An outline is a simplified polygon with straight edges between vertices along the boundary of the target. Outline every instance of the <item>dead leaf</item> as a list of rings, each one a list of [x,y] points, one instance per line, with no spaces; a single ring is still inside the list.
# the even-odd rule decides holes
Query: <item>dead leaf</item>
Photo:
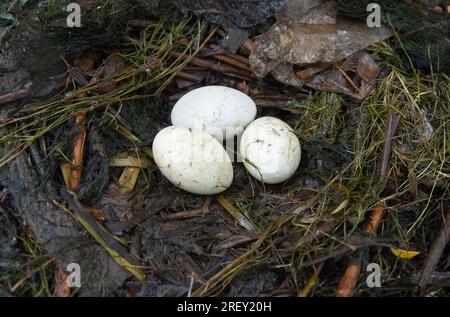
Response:
[[[62,163],[60,166],[61,171],[63,176],[66,188],[69,189],[71,185],[72,173],[72,165],[68,163]]]
[[[118,183],[120,187],[120,190],[121,194],[125,194],[134,190],[137,181],[141,170],[139,167],[126,167],[123,171],[119,179]]]
[[[416,251],[407,250],[395,248],[390,248],[391,252],[396,256],[402,259],[410,260],[416,256],[420,254],[420,252]]]
[[[71,295],[71,289],[68,282],[68,273],[60,266],[59,265],[56,271],[55,281],[55,285],[54,296],[57,297],[70,297]]]
[[[318,284],[320,271],[321,271],[323,266],[324,262],[319,265],[319,266],[314,272],[308,280],[304,288],[299,291],[298,290],[297,296],[300,297],[306,297],[310,294],[312,289]]]
[[[132,167],[145,168],[149,168],[151,164],[149,160],[143,157],[137,157],[133,155],[131,155],[127,153],[121,153],[111,159],[110,163],[110,167]]]
[[[129,193],[123,194],[119,185],[112,183],[108,188],[102,198],[100,202],[100,208],[106,212],[108,209],[112,210],[117,217],[122,220],[125,218],[129,219],[133,218],[133,214],[130,208],[129,201],[131,197]]]
[[[107,59],[104,64],[99,69],[95,75],[96,81],[100,81],[107,78],[112,76],[118,71],[119,71],[122,66],[122,59],[120,55],[116,53],[112,53]],[[102,94],[108,93],[114,90],[117,85],[117,81],[111,80],[106,82],[102,83],[98,86],[97,91]]]
[[[338,213],[342,210],[348,207],[349,201],[349,200],[345,199],[347,200],[345,200],[330,214],[333,215],[334,215]]]
[[[87,73],[94,68],[94,66],[95,62],[99,59],[100,55],[100,51],[95,51],[89,50],[81,57],[76,59],[73,63],[73,65],[79,69],[84,73]]]

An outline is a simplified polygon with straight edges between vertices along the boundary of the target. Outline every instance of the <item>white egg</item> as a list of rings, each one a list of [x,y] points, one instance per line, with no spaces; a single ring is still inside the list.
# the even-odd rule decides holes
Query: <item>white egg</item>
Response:
[[[242,136],[240,147],[240,154],[246,168],[252,176],[261,181],[270,184],[275,184],[283,182],[292,176],[299,166],[301,155],[301,148],[300,143],[292,128],[284,122],[274,117],[262,117],[251,123],[245,130]]]
[[[170,126],[160,131],[156,136],[153,142],[153,156],[156,163],[162,174],[172,183],[176,186],[184,190],[195,194],[206,195],[216,194],[225,190],[231,185],[233,178],[233,171],[230,158],[220,143],[210,135],[201,130],[192,130],[188,128]]]
[[[171,115],[171,121],[174,126],[191,128],[196,129],[203,129],[214,137],[220,141],[231,138],[242,133],[245,127],[254,120],[257,112],[255,102],[245,94],[235,89],[222,86],[206,86],[191,91],[178,100],[173,109]]]

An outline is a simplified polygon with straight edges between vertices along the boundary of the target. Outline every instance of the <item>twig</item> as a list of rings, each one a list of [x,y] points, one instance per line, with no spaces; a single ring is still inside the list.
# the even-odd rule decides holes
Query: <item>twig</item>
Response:
[[[276,108],[296,114],[301,114],[304,112],[296,108],[290,108],[289,105],[299,98],[295,96],[289,97],[291,96],[275,96],[257,95],[251,96],[257,107],[266,108]]]
[[[224,53],[226,54],[216,54],[212,55],[212,57],[218,60],[245,71],[251,72],[251,69],[249,64],[248,59],[247,59],[243,57],[243,60],[238,60],[237,58],[233,58],[230,54]],[[221,49],[221,47],[213,44],[209,46],[214,49]]]
[[[429,282],[428,285],[432,284],[434,286],[442,288],[450,287],[450,272],[433,272],[432,274]]]
[[[343,277],[340,281],[340,282],[336,291],[336,294],[341,297],[347,297],[351,296],[354,289],[357,285],[359,279],[361,268],[361,264],[358,258],[358,261],[356,261],[348,266]]]
[[[386,204],[384,201],[380,203],[372,210],[370,222],[366,225],[365,231],[370,234],[375,235],[376,235],[377,232],[383,220],[386,208]]]
[[[193,210],[185,211],[174,213],[162,213],[161,216],[163,220],[171,221],[178,220],[184,220],[197,217],[200,217],[204,215],[204,210],[202,209],[197,209]]]
[[[381,176],[380,182],[383,182],[385,177],[387,176],[387,172],[389,161],[392,145],[392,140],[394,136],[398,126],[400,119],[400,115],[394,115],[393,111],[390,109],[388,113],[388,127],[386,131],[384,147],[380,170]]]
[[[233,66],[239,69],[250,72],[251,71],[250,66],[243,63],[227,56],[225,55],[212,55],[213,58],[232,66]]]
[[[176,77],[178,77],[182,79],[196,83],[198,83],[202,81],[202,78],[199,77],[192,74],[187,73],[182,71],[180,71],[176,73]]]
[[[181,53],[174,51],[172,51],[167,53],[172,57],[181,58],[187,60],[190,64],[206,69],[210,69],[224,74],[229,76],[245,80],[251,80],[251,73],[246,71],[241,70],[229,65],[216,64],[198,57],[186,56]],[[139,45],[139,41],[130,37],[126,37],[125,39],[134,44]],[[159,46],[152,44],[147,44],[149,48],[155,50],[159,50],[160,48]]]
[[[71,189],[74,190],[78,188],[80,184],[81,180],[82,171],[84,154],[84,147],[86,136],[86,128],[84,124],[86,119],[86,113],[78,113],[75,118],[76,124],[79,130],[79,133],[74,143],[73,154],[72,170],[71,185]]]
[[[208,198],[205,202],[204,206],[202,208],[193,210],[179,212],[170,214],[168,213],[162,213],[161,215],[164,220],[172,220],[170,221],[177,220],[183,220],[191,218],[200,217],[205,215],[209,211],[209,207],[211,202],[211,198]]]
[[[18,90],[18,91],[3,95],[0,96],[0,105],[16,101],[26,97],[30,95],[31,93],[31,84],[29,84],[25,86],[25,88]]]
[[[239,236],[234,236],[226,240],[220,244],[219,249],[224,250],[232,248],[238,245],[239,245],[252,241],[256,240],[258,238],[256,235],[252,236],[248,236],[238,235]]]
[[[250,64],[249,59],[246,57],[236,54],[231,53],[226,51],[221,47],[215,44],[210,44],[210,46],[212,49],[224,51],[224,53],[223,54],[240,62],[245,64],[249,66]]]
[[[225,65],[216,64],[197,57],[193,57],[190,61],[190,64],[207,69],[210,69],[222,73],[231,77],[234,77],[245,80],[250,80],[252,75],[248,72],[244,72],[231,66]],[[183,57],[181,53],[175,52],[171,52],[170,54],[176,57]],[[160,47],[153,45],[149,46],[154,49],[158,49]]]
[[[86,113],[80,111],[75,117],[75,121],[77,126],[79,130],[79,134],[75,140],[73,150],[72,174],[71,181],[71,189],[74,190],[80,186],[83,165],[84,155],[84,147],[86,136],[86,129],[85,125],[86,117]],[[97,53],[92,51],[88,51],[79,59],[75,61],[76,66],[84,73],[87,73],[93,70],[94,65],[95,61],[98,57]],[[88,98],[87,92],[80,92],[79,99]]]
[[[334,66],[341,74],[347,81],[355,90],[357,92],[359,89],[356,85],[346,73],[338,64],[335,64]]]
[[[450,239],[450,210],[448,210],[442,225],[442,227],[428,254],[418,279],[418,288],[422,290],[426,288],[431,278],[433,273],[435,272],[436,268],[444,250],[447,246]]]

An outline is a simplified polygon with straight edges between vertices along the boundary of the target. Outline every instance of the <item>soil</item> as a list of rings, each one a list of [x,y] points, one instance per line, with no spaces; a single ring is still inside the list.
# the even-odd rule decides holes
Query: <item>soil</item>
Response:
[[[56,272],[70,263],[77,263],[82,267],[83,287],[74,291],[72,296],[188,296],[212,280],[216,283],[199,295],[244,296],[296,296],[321,263],[320,279],[325,283],[316,289],[313,295],[332,296],[348,264],[357,256],[365,264],[375,261],[386,263],[388,288],[373,291],[363,285],[356,291],[363,296],[403,296],[416,294],[415,280],[439,229],[449,200],[448,175],[448,168],[442,167],[437,174],[416,175],[404,167],[409,163],[414,172],[420,163],[413,150],[418,146],[418,128],[401,132],[396,140],[387,182],[377,181],[383,149],[387,112],[378,113],[382,92],[365,103],[335,94],[285,86],[271,77],[246,81],[249,93],[279,97],[292,96],[287,104],[258,108],[258,116],[275,116],[289,123],[300,137],[302,144],[302,160],[299,169],[291,179],[281,185],[264,185],[249,176],[242,164],[234,163],[234,182],[223,196],[256,226],[255,232],[242,227],[219,202],[218,198],[193,195],[176,188],[165,179],[154,164],[142,169],[133,190],[124,194],[118,184],[124,168],[111,166],[112,159],[123,153],[152,160],[144,148],[151,147],[154,136],[170,123],[170,112],[174,101],[190,89],[210,84],[237,87],[243,81],[218,72],[187,66],[184,71],[204,75],[202,83],[182,82],[175,78],[161,92],[149,84],[132,95],[139,97],[89,109],[84,127],[88,131],[85,143],[82,181],[75,193],[81,207],[97,211],[97,221],[126,248],[128,255],[140,262],[147,277],[141,281],[116,260],[86,229],[64,198],[65,182],[60,165],[69,162],[74,140],[80,132],[73,115],[40,138],[0,169],[0,296],[51,296],[58,283]],[[31,33],[13,34],[0,54],[0,96],[20,90],[31,81],[33,93],[26,98],[0,106],[0,123],[17,116],[32,113],[27,107],[37,100],[42,102],[62,99],[76,86],[71,81],[65,88],[49,79],[68,71],[56,51],[50,54],[55,45],[53,34],[42,35]],[[265,32],[275,21],[273,13],[287,1],[251,2],[198,1],[175,2],[179,10],[173,19],[185,18],[193,12],[213,30],[211,23],[250,30],[254,34]],[[390,209],[378,238],[367,235],[364,229],[373,208],[384,197],[388,197]],[[433,115],[430,124],[443,136],[439,106],[432,109],[430,105],[441,104],[445,96],[445,88],[436,88],[431,101],[423,97],[426,110]],[[409,245],[423,253],[413,262],[397,259],[386,245],[404,248]],[[435,166],[449,150],[441,141],[432,139],[435,152],[428,150],[425,163]],[[378,84],[382,82],[390,71],[387,55],[373,50],[382,69]],[[240,266],[228,276],[214,277],[247,253]],[[371,245],[358,247],[359,253],[346,247],[348,237]],[[94,50],[105,60],[112,50],[101,42]],[[167,10],[173,3],[151,0],[153,10]],[[130,141],[117,126],[123,125],[140,140]],[[355,156],[365,147],[367,161],[357,166]],[[11,149],[11,143],[0,143],[0,153],[5,157]],[[440,295],[448,295],[448,288],[431,286]],[[10,126],[0,125],[1,136],[7,136]],[[25,126],[29,134],[43,122]],[[439,261],[438,270],[448,270],[448,264]],[[128,43],[118,48],[131,55]],[[16,58],[21,46],[27,58]],[[413,224],[418,226],[411,234],[406,232]],[[404,129],[415,125],[416,121],[405,123]],[[398,96],[399,107],[406,103]],[[141,36],[141,29],[130,34]],[[423,79],[428,79],[428,72],[422,72]],[[328,257],[326,261],[315,261],[323,256]],[[20,121],[15,127],[30,121]],[[448,256],[448,246],[442,258]],[[412,185],[405,190],[404,183]],[[104,64],[96,61],[97,68]],[[406,59],[399,56],[400,63]]]

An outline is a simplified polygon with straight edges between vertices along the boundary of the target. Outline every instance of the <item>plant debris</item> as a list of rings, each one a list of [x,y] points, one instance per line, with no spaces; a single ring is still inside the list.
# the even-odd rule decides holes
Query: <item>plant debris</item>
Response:
[[[278,81],[301,88],[307,76],[303,75],[301,79],[294,76],[294,65],[305,68],[318,64],[325,66],[336,63],[356,53],[374,43],[384,40],[393,34],[385,27],[375,28],[369,28],[365,24],[342,20],[337,20],[335,7],[332,2],[310,1],[307,6],[301,1],[292,1],[292,6],[299,6],[296,11],[292,8],[287,12],[288,16],[278,15],[279,22],[273,26],[271,30],[257,38],[255,42],[255,47],[250,57],[250,63],[256,76],[264,78],[270,71]],[[359,87],[357,94],[350,91],[356,87],[343,72],[329,71],[320,73],[308,81],[309,86],[318,90],[331,91],[347,94],[358,99],[364,99],[370,94],[371,88]],[[361,74],[362,68],[366,67],[370,69],[377,68],[374,61],[368,56],[364,55],[357,68]],[[364,79],[372,86],[379,72],[372,70],[366,70],[372,72],[370,80]]]
[[[370,29],[365,26],[368,1],[342,0],[333,1],[218,1],[98,0],[81,2],[84,28],[67,29],[63,2],[15,1],[0,4],[0,183],[0,296],[316,296],[448,296],[448,213],[450,165],[449,128],[448,14],[442,2],[428,7],[413,1],[381,1],[383,28]],[[226,148],[233,162],[233,184],[219,195],[200,196],[176,188],[160,173],[154,161],[152,148],[154,137],[171,123],[170,113],[175,102],[192,90],[206,86],[225,86],[235,88],[252,98],[257,106],[257,117],[275,117],[290,125],[302,148],[301,164],[291,178],[280,184],[264,184],[251,176],[240,161],[238,147]],[[364,283],[370,262],[382,266],[383,288],[370,288]],[[82,269],[83,287],[67,290],[67,264],[78,263]]]

